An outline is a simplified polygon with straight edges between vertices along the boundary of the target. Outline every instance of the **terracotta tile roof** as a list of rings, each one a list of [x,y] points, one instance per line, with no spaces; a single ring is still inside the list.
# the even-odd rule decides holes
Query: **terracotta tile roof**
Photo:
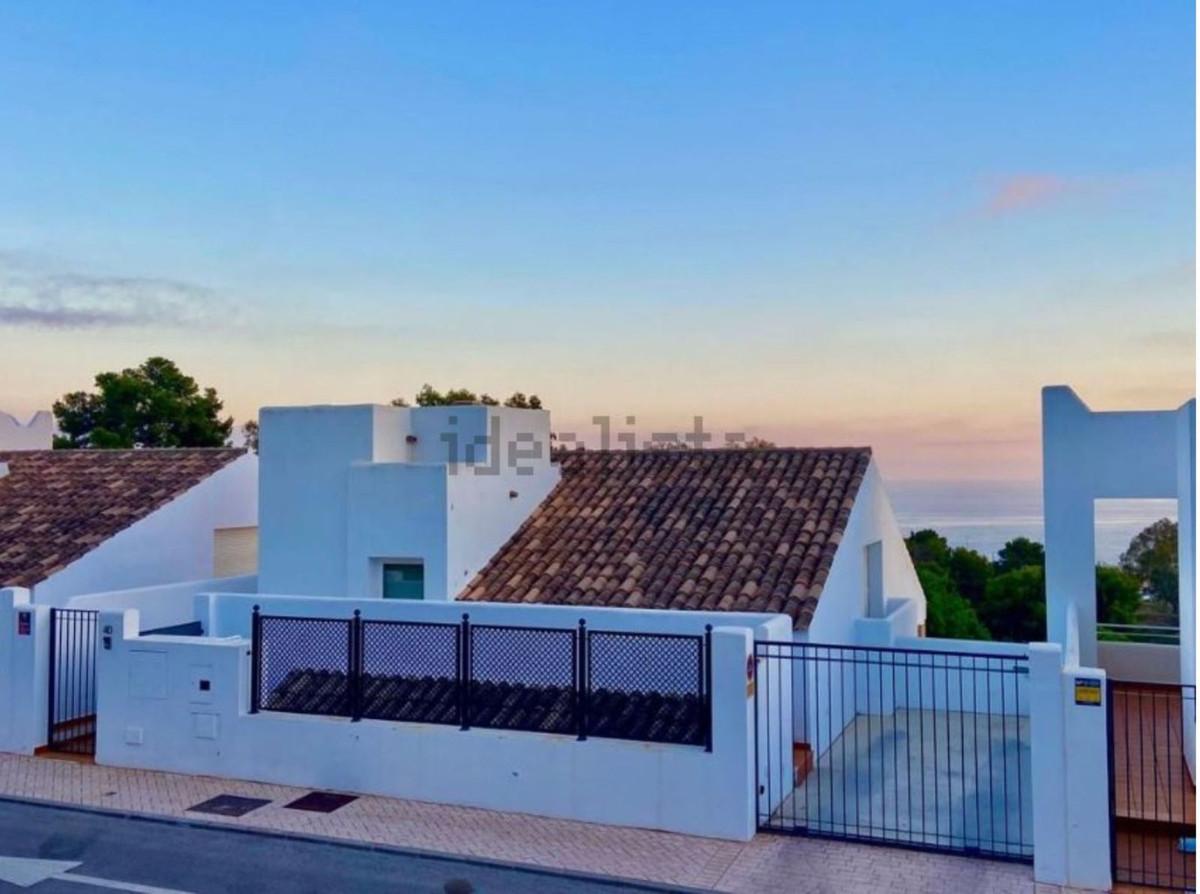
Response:
[[[561,461],[562,481],[459,596],[466,600],[672,609],[780,612],[790,615],[798,629],[807,629],[870,460],[870,448],[804,449],[656,451],[591,451],[567,454]]]
[[[0,462],[8,465],[8,474],[0,477],[0,586],[33,586],[84,555],[96,546],[167,503],[245,453],[240,449],[215,448],[209,449],[63,450],[0,451]]]

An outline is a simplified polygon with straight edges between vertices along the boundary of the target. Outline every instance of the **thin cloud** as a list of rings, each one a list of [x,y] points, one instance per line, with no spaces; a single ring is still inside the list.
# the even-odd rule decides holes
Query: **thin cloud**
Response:
[[[1182,329],[1178,330],[1165,330],[1134,335],[1131,340],[1135,346],[1149,349],[1173,352],[1191,352],[1195,350],[1196,344],[1196,335],[1194,331]]]
[[[989,182],[987,190],[980,204],[975,207],[975,215],[984,218],[997,218],[1034,212],[1067,204],[1090,200],[1110,198],[1116,194],[1139,188],[1145,179],[1137,175],[1124,175],[1089,177],[1068,177],[1051,173],[1027,172],[1007,175]]]
[[[97,329],[124,327],[163,327],[178,328],[213,324],[227,309],[212,290],[176,280],[152,277],[117,276],[48,271],[39,263],[9,253],[0,255],[0,325],[50,330]]]
[[[985,216],[996,217],[1040,208],[1057,203],[1078,189],[1078,185],[1060,176],[1049,174],[1018,174],[1007,177],[996,184],[986,199],[982,209]]]

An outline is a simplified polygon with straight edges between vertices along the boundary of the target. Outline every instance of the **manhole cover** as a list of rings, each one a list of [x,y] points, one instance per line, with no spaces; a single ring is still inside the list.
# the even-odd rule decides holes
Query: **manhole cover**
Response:
[[[285,805],[286,808],[323,813],[330,813],[356,800],[356,796],[327,792],[313,791]]]
[[[186,809],[190,812],[198,812],[230,817],[240,817],[271,802],[267,799],[259,799],[223,794]]]

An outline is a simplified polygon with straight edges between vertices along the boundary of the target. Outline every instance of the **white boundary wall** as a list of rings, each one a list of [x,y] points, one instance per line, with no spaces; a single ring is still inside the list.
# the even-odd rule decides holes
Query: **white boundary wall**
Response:
[[[194,604],[211,637],[140,636],[137,610],[103,611],[100,631],[112,627],[112,646],[98,651],[98,764],[207,774],[352,791],[741,840],[754,835],[754,701],[745,679],[755,637],[781,636],[790,626],[789,618],[778,616],[487,604],[407,603],[361,600],[219,594],[197,596]],[[505,731],[306,716],[267,712],[249,714],[249,620],[256,601],[265,613],[346,617],[357,607],[367,619],[457,620],[467,610],[477,622],[571,627],[583,616],[594,629],[700,633],[713,620],[713,752],[694,747]]]
[[[210,593],[215,587],[230,593],[254,593],[257,588],[257,575],[245,575],[236,577],[209,579],[99,593],[73,597],[66,604],[66,608],[86,610],[109,610],[138,609],[142,630],[149,630],[183,624],[202,619],[196,617],[194,596],[201,593]],[[205,627],[206,635],[211,632]]]

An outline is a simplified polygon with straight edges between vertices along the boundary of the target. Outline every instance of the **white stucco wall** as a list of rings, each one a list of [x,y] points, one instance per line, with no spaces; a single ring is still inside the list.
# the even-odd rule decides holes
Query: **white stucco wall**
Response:
[[[98,763],[286,783],[744,840],[754,833],[754,703],[745,685],[745,668],[752,649],[753,625],[713,629],[713,749],[574,737],[365,720],[361,722],[267,712],[248,714],[249,644],[244,638],[137,637],[137,612],[103,613],[100,622],[124,631],[111,650],[98,653]],[[455,606],[439,603],[299,599],[270,601],[270,611],[283,612],[288,602],[307,614],[356,602],[374,616],[448,616]],[[250,596],[219,596],[197,602],[211,611],[214,630],[247,620]],[[543,616],[569,617],[561,608],[479,605],[481,615],[530,623]],[[599,610],[612,630],[623,620],[644,630],[647,612]],[[701,619],[683,612],[663,612],[658,620],[668,625]]]
[[[882,542],[884,596],[885,604],[897,600],[913,600],[917,610],[911,617],[913,629],[897,631],[898,634],[916,634],[916,625],[924,624],[926,601],[876,463],[871,460],[861,485],[806,637],[809,642],[834,643],[854,643],[858,639],[855,628],[856,620],[867,616],[868,568],[866,546],[877,541]]]
[[[761,630],[777,637],[791,626],[784,615],[757,613],[686,611],[530,604],[362,599],[279,594],[210,592],[195,595],[193,617],[201,621],[211,637],[249,636],[251,611],[256,603],[264,614],[348,618],[358,609],[365,619],[458,623],[467,612],[475,623],[486,624],[573,627],[582,619],[595,629],[692,634],[702,634],[706,624],[752,630],[758,638],[769,638]]]
[[[222,578],[212,578],[77,596],[69,599],[65,607],[72,609],[93,611],[135,609],[139,611],[142,631],[185,624],[199,619],[195,617],[195,598],[197,594],[217,591],[236,593],[255,593],[257,589],[257,577],[252,575]]]
[[[1095,575],[1095,500],[1100,499],[1176,498],[1180,523],[1179,549],[1181,630],[1187,631],[1181,653],[1186,679],[1194,679],[1194,638],[1193,619],[1195,595],[1194,576],[1195,400],[1175,410],[1126,412],[1094,412],[1067,386],[1043,388],[1043,472],[1048,640],[1062,644],[1066,642],[1068,609],[1073,606],[1078,620],[1080,662],[1087,667],[1097,665]]]
[[[412,408],[352,406],[264,409],[261,415],[260,587],[265,592],[377,599],[381,594],[381,565],[388,560],[419,561],[425,566],[425,599],[452,600],[558,482],[559,472],[549,459],[549,421],[546,412],[479,406]]]
[[[257,457],[249,453],[233,461],[180,496],[106,540],[75,561],[31,589],[35,603],[62,607],[74,596],[176,582],[212,578],[214,529],[224,527],[254,526],[257,522]]]
[[[375,457],[375,416],[394,419],[398,427],[403,414],[372,406],[340,407],[264,408],[260,413],[259,538],[259,585],[268,592],[317,593],[341,593],[346,585],[347,470],[351,463],[372,461]],[[393,430],[383,425],[380,432]]]

